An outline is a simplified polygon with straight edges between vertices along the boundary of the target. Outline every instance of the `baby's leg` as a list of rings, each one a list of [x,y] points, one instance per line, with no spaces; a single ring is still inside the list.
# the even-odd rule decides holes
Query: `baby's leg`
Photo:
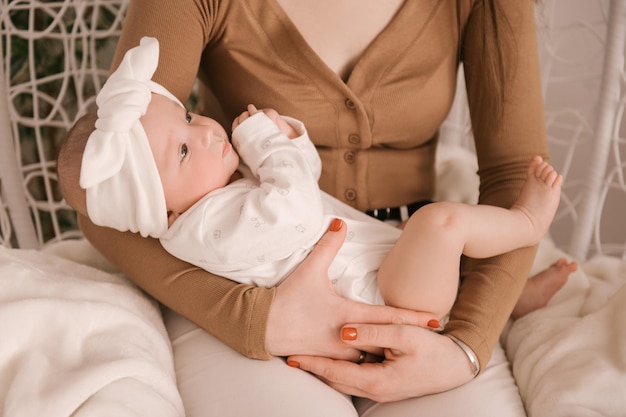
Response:
[[[538,243],[547,230],[554,216],[559,200],[562,177],[538,155],[529,164],[528,177],[517,200],[511,209],[482,205],[467,205],[449,202],[440,202],[426,206],[413,215],[409,220],[400,238],[381,266],[378,275],[379,287],[386,302],[391,305],[423,311],[428,311],[442,316],[448,311],[455,299],[459,273],[459,259],[461,254],[476,258],[486,258]]]

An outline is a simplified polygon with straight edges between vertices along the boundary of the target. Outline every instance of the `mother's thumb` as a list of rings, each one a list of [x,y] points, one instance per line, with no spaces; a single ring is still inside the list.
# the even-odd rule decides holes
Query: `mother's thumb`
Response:
[[[316,267],[323,268],[327,271],[334,258],[345,240],[347,229],[344,222],[340,218],[335,218],[331,223],[327,232],[320,239],[303,263],[307,263],[311,267]]]

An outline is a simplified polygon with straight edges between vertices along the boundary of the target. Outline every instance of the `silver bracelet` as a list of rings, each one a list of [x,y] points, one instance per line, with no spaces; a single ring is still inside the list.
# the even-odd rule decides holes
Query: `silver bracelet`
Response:
[[[467,356],[472,368],[473,372],[473,377],[476,377],[480,371],[480,364],[474,351],[467,345],[463,342],[457,338],[449,334],[445,334],[448,337],[460,347]]]

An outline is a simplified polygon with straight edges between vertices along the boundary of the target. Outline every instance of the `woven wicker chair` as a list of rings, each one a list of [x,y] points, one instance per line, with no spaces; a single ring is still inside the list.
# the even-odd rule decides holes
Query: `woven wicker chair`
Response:
[[[0,244],[25,248],[39,248],[45,243],[79,236],[73,212],[62,200],[56,181],[56,157],[60,144],[69,128],[95,100],[95,96],[106,78],[109,68],[111,49],[115,44],[121,27],[127,0],[50,1],[46,2],[2,0],[0,4],[0,53],[2,60],[0,67],[0,176],[1,180],[0,229]]]

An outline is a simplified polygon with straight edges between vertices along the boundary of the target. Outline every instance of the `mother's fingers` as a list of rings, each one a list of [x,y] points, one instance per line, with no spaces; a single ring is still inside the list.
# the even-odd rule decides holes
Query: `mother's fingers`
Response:
[[[322,357],[304,356],[294,356],[289,358],[289,362],[293,364],[297,363],[300,369],[311,372],[328,385],[340,392],[349,395],[369,398],[375,401],[381,402],[390,401],[393,394],[387,391],[385,387],[385,381],[394,379],[394,369],[385,365],[384,363],[371,363],[357,364],[347,361],[330,359]]]
[[[414,343],[416,336],[416,332],[423,332],[430,333],[430,331],[406,325],[387,325],[383,324],[379,325],[366,325],[355,325],[352,327],[345,326],[341,331],[341,339],[348,345],[352,347],[377,354],[384,351],[385,358],[388,360],[393,359],[405,354],[413,354],[419,349]]]
[[[431,333],[430,331],[406,325],[354,325],[354,327],[343,327],[341,336],[345,343],[365,351],[384,351],[385,356],[383,362],[377,362],[358,364],[352,362],[311,356],[301,356],[297,355],[289,357],[289,361],[293,365],[297,363],[298,367],[314,374],[330,386],[345,394],[365,397],[379,402],[392,401],[406,398],[406,394],[399,390],[397,384],[402,382],[405,364],[397,359],[413,356],[418,349],[416,345],[415,332]]]
[[[436,315],[431,313],[415,311],[388,306],[378,305],[369,305],[358,303],[354,308],[353,314],[349,314],[345,319],[345,323],[385,324],[404,324],[413,325],[434,330],[440,329],[441,325]],[[345,326],[350,328],[350,325]]]

